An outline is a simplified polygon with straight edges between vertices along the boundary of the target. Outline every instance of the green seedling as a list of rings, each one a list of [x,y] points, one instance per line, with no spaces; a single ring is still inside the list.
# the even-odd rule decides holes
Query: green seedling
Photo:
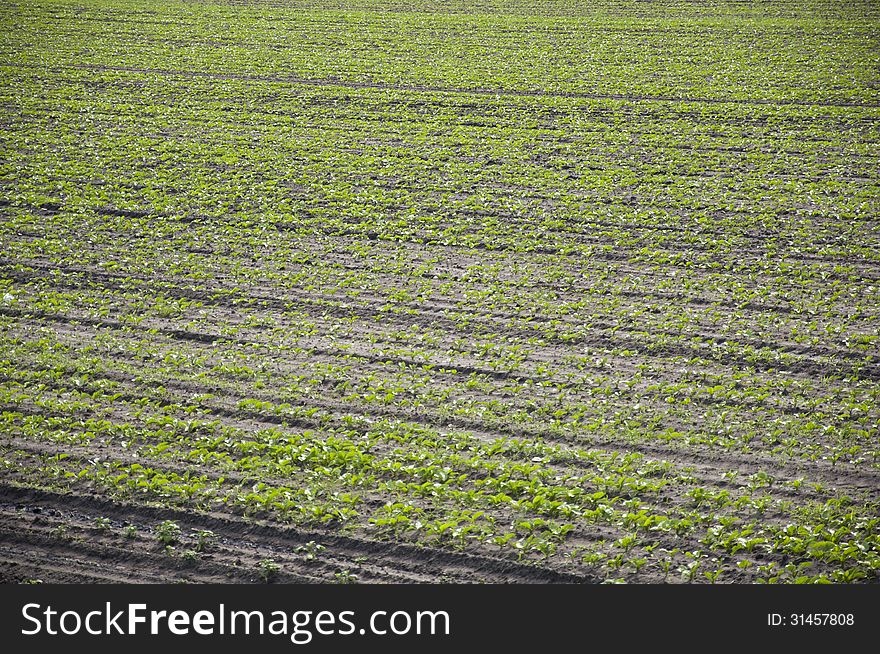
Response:
[[[358,582],[358,576],[352,573],[348,570],[342,570],[335,573],[336,583],[345,584],[352,584]]]
[[[319,553],[326,549],[326,547],[313,541],[310,541],[304,545],[294,548],[294,552],[304,554],[304,558],[307,560],[312,560],[316,558]]]
[[[188,563],[192,563],[198,561],[200,557],[199,551],[192,549],[186,549],[180,554],[180,558],[184,561]]]
[[[181,531],[180,527],[175,522],[167,520],[159,524],[155,529],[155,535],[160,544],[164,546],[170,546],[179,542]]]
[[[259,561],[257,565],[260,578],[264,583],[269,583],[276,576],[280,569],[280,566],[274,560],[266,558]]]
[[[63,524],[59,524],[50,531],[51,536],[59,540],[69,540],[71,537],[68,530],[67,526]]]
[[[195,548],[195,552],[203,552],[212,547],[217,542],[217,536],[213,531],[207,530],[196,530],[195,533],[197,541]]]

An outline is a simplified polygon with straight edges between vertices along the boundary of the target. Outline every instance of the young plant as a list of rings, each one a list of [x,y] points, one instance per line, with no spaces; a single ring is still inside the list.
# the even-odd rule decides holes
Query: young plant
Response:
[[[54,528],[50,532],[51,536],[59,540],[70,540],[71,538],[67,526],[63,524],[60,524]]]
[[[265,583],[269,583],[276,576],[280,569],[280,566],[272,559],[267,558],[259,561],[258,564],[258,573],[261,580]]]
[[[195,533],[197,540],[195,548],[195,551],[200,553],[205,551],[216,543],[217,539],[217,535],[213,531],[207,530],[196,530]]]
[[[156,537],[160,544],[167,547],[175,545],[179,542],[181,531],[180,527],[174,522],[170,520],[166,520],[159,524],[155,530]]]
[[[358,582],[358,575],[351,573],[349,570],[345,569],[335,573],[336,583],[343,584],[352,584]]]
[[[193,563],[199,560],[200,556],[199,551],[192,549],[186,549],[181,553],[180,558],[185,562],[189,563]]]
[[[326,547],[313,541],[310,541],[304,545],[296,547],[294,550],[295,553],[303,553],[306,560],[314,560],[320,552],[326,549]]]

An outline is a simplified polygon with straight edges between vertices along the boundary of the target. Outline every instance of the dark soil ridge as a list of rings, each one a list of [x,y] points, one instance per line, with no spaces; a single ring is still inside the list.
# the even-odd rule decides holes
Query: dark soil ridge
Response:
[[[386,562],[390,568],[398,568],[401,562],[408,562],[442,571],[448,568],[463,568],[484,579],[495,577],[518,583],[595,583],[596,579],[534,566],[477,555],[382,541],[375,541],[319,531],[311,531],[266,523],[260,524],[217,514],[200,513],[169,508],[110,501],[97,497],[71,493],[59,493],[33,488],[21,488],[0,482],[0,501],[18,504],[38,503],[55,507],[62,511],[74,509],[93,512],[122,521],[156,522],[174,520],[189,527],[212,530],[222,538],[257,541],[263,544],[288,548],[317,540],[337,552],[343,552],[352,558],[365,555],[376,561]]]
[[[435,581],[434,577],[413,566],[390,569],[361,557],[351,560],[325,548],[318,557],[307,557],[293,549],[216,536],[209,547],[194,559],[181,558],[181,552],[194,546],[195,534],[183,533],[173,552],[166,552],[155,538],[155,525],[140,524],[127,521],[110,520],[111,531],[96,528],[98,518],[109,520],[106,516],[85,513],[75,510],[60,511],[42,506],[0,504],[0,550],[4,548],[10,573],[18,566],[32,569],[37,577],[45,573],[46,566],[55,573],[52,582],[69,582],[69,567],[83,568],[80,578],[109,577],[106,581],[136,583],[145,581],[145,570],[150,570],[149,580],[171,581],[235,583],[257,581],[260,560],[270,558],[281,566],[272,578],[272,582],[324,583],[335,581],[337,571],[356,568],[359,581],[369,583],[421,583]],[[468,570],[449,570],[446,575],[462,583],[474,582]],[[136,535],[122,539],[121,529],[129,525],[135,528]],[[60,558],[65,566],[60,570],[51,562]],[[79,562],[71,557],[72,553],[87,557]],[[21,581],[23,571],[19,568],[15,576]],[[134,557],[134,566],[123,565]],[[0,563],[0,580],[5,576]]]
[[[186,566],[180,561],[162,553],[144,553],[110,544],[77,540],[58,541],[51,536],[24,530],[22,526],[9,519],[0,517],[0,550],[3,554],[3,562],[0,566],[0,583],[7,583],[17,578],[32,577],[51,582],[72,583],[82,582],[119,583],[170,582],[181,578],[202,583],[221,580],[226,583],[254,581],[254,571],[249,574],[242,571],[235,575],[233,568],[216,564],[203,560],[192,566]],[[321,577],[302,575],[286,572],[283,581],[297,583],[317,583]]]

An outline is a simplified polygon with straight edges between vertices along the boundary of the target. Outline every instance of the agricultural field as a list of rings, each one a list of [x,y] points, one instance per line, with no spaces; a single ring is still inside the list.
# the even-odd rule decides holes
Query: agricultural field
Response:
[[[5,582],[638,583],[878,583],[880,563],[880,4],[872,2],[722,2],[593,0],[251,0],[0,0],[0,580]]]

